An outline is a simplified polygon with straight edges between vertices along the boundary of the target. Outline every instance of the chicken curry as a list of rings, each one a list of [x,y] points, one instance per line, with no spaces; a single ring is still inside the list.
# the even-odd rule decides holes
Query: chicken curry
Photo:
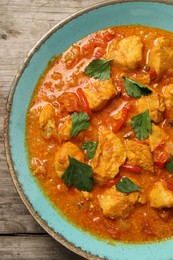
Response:
[[[91,34],[71,46],[50,63],[38,82],[30,103],[27,116],[26,139],[31,171],[38,181],[44,192],[56,208],[60,210],[67,219],[84,230],[98,237],[112,240],[128,242],[141,242],[158,241],[173,236],[173,76],[173,34],[164,30],[142,26],[125,26],[111,27]]]

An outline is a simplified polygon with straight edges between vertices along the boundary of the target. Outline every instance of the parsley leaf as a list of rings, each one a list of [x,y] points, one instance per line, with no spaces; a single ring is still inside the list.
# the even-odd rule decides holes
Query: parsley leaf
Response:
[[[92,77],[96,79],[100,79],[102,81],[110,78],[110,63],[112,62],[112,58],[111,60],[96,59],[92,61],[91,60],[91,64],[90,62],[89,64],[85,69],[85,74]]]
[[[89,122],[90,118],[87,113],[83,112],[78,113],[76,112],[71,115],[72,123],[72,128],[70,134],[71,137],[74,136],[78,135],[79,132],[88,128],[90,124]]]
[[[83,150],[87,150],[87,154],[86,159],[89,160],[93,158],[98,144],[98,142],[85,142],[84,144],[83,142],[82,149]]]
[[[122,178],[116,185],[116,189],[121,192],[124,193],[128,193],[141,190],[142,188],[140,187],[128,178],[126,177],[122,177]]]
[[[171,173],[173,173],[173,157],[172,155],[166,164],[166,170],[170,172]]]
[[[91,166],[86,164],[79,161],[74,158],[71,158],[69,155],[69,164],[62,176],[62,178],[65,184],[69,187],[73,186],[74,184],[76,188],[80,190],[87,191],[91,191],[93,187],[94,183],[94,181],[92,175],[92,168]]]
[[[139,98],[143,95],[143,96],[147,96],[152,93],[152,90],[148,88],[148,86],[139,82],[133,80],[124,76],[123,77],[124,81],[126,90],[128,95],[132,97]]]
[[[148,138],[149,134],[152,130],[152,126],[151,121],[149,114],[149,110],[147,109],[146,111],[139,114],[133,117],[132,117],[131,121],[131,125],[133,129],[136,134],[137,139],[142,140]]]

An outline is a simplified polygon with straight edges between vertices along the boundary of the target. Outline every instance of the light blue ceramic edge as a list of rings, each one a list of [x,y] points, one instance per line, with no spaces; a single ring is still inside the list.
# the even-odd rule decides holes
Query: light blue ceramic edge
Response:
[[[47,66],[47,62],[53,55],[57,55],[63,51],[73,43],[90,33],[109,26],[128,24],[141,24],[158,27],[171,31],[173,31],[173,6],[166,5],[159,3],[132,2],[128,3],[122,3],[100,7],[77,17],[69,23],[66,24],[57,31],[56,30],[37,51],[24,71],[19,81],[13,97],[10,116],[9,133],[9,139],[11,154],[17,179],[22,187],[24,193],[34,209],[40,215],[42,219],[46,221],[49,227],[61,235],[75,246],[83,250],[101,258],[107,258],[111,260],[120,259],[145,259],[166,260],[173,259],[173,240],[156,243],[136,245],[117,243],[114,245],[107,244],[102,241],[97,240],[93,237],[83,232],[64,220],[54,209],[49,202],[43,195],[30,173],[28,167],[27,160],[27,156],[24,144],[25,138],[25,128],[26,112],[30,101],[31,95],[38,80],[41,74]]]

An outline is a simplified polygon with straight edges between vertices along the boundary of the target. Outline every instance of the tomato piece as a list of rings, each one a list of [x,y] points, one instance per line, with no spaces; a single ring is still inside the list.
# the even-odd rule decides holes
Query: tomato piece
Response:
[[[88,101],[84,92],[82,88],[78,88],[77,91],[78,96],[82,105],[84,112],[86,112],[90,118],[92,115],[91,109],[90,109]]]
[[[138,173],[140,173],[142,169],[141,170],[141,166],[140,168],[139,166],[126,163],[120,167],[123,169],[125,169],[131,172]]]
[[[169,159],[169,155],[165,152],[164,151],[162,152],[158,155],[156,162],[155,160],[155,164],[160,168],[163,168],[168,160]]]
[[[94,38],[93,38],[91,42],[95,44],[93,45],[96,47],[106,48],[107,44],[107,43],[101,34],[96,34]]]
[[[99,47],[96,49],[95,55],[94,53],[94,57],[98,59],[104,56],[106,52],[105,51],[105,50]]]
[[[120,119],[118,120],[117,121],[116,125],[113,130],[114,134],[115,133],[119,132],[127,118],[128,112],[128,108],[124,106],[122,109],[122,115]]]
[[[114,39],[115,37],[115,35],[108,31],[106,31],[103,36],[105,40],[109,42],[110,41]]]
[[[88,43],[82,46],[82,54],[85,58],[89,58],[88,59],[92,57],[94,51],[94,47],[93,44],[89,43]]]

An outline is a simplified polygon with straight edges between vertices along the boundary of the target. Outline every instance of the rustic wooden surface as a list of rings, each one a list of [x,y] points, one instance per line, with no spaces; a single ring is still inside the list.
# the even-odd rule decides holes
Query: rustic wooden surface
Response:
[[[60,21],[73,13],[98,1],[88,0],[28,0],[1,0],[0,3],[0,260],[13,259],[19,260],[22,259],[48,259],[65,260],[69,259],[82,260],[83,258],[71,252],[53,239],[40,227],[29,213],[21,201],[13,185],[7,165],[3,145],[3,115],[7,98],[13,79],[27,54],[39,39],[42,36],[52,27]]]

